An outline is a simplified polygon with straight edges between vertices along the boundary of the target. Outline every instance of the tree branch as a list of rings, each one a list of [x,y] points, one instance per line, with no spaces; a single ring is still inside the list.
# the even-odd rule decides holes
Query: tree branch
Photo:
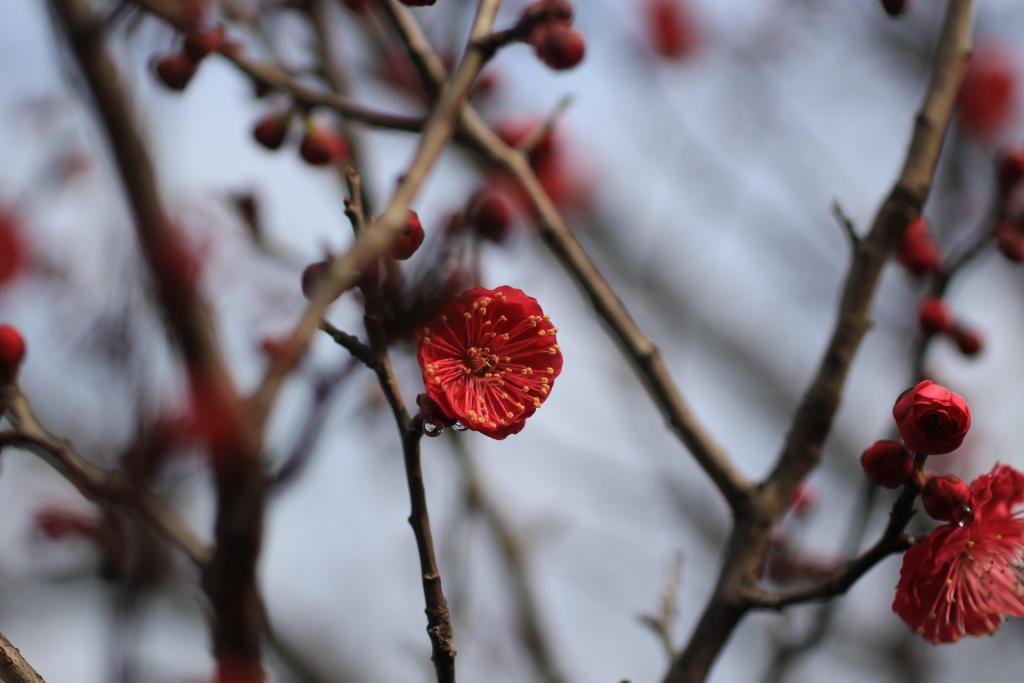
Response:
[[[728,456],[699,423],[672,379],[658,349],[635,322],[622,302],[598,270],[565,222],[533,171],[523,151],[509,146],[496,134],[472,107],[465,107],[460,124],[467,143],[492,164],[512,175],[522,186],[529,200],[542,238],[572,277],[579,284],[633,366],[672,429],[711,478],[734,510],[743,506],[753,489],[731,462]],[[414,18],[394,0],[383,0],[382,5],[426,84],[434,86],[445,77],[443,63],[433,51]]]
[[[887,526],[877,541],[859,556],[847,562],[842,571],[816,586],[782,593],[771,593],[756,588],[746,592],[748,605],[753,608],[780,610],[791,605],[815,601],[824,601],[844,593],[866,573],[889,555],[904,551],[913,544],[913,540],[903,533],[914,514],[914,502],[919,494],[925,456],[917,455],[915,459],[914,472],[908,480],[891,509]]]
[[[102,470],[76,452],[70,444],[50,434],[37,420],[26,397],[14,384],[0,387],[0,405],[6,405],[8,415],[16,431],[0,433],[0,447],[8,445],[29,449],[39,455],[65,477],[86,498],[104,507],[118,507],[126,509],[148,524],[160,535],[182,551],[196,568],[201,568],[210,558],[210,550],[174,512],[150,493],[138,490],[138,486],[119,472]]]
[[[328,305],[342,293],[353,286],[364,269],[387,250],[403,228],[409,207],[454,132],[458,118],[474,81],[484,64],[483,54],[472,46],[472,41],[490,32],[501,0],[481,0],[470,36],[470,45],[451,79],[446,84],[428,120],[413,160],[383,214],[357,236],[347,253],[332,259],[329,266],[301,318],[292,331],[288,344],[293,353],[284,354],[272,363],[259,387],[251,398],[251,409],[258,424],[264,421],[285,379],[306,351]]]
[[[878,212],[868,236],[860,243],[846,278],[832,336],[815,375],[796,412],[777,462],[766,484],[775,505],[782,507],[795,487],[820,460],[822,448],[839,405],[849,369],[870,324],[870,308],[883,269],[889,255],[910,221],[919,214],[928,196],[942,144],[958,90],[961,76],[970,52],[972,0],[949,0],[929,85],[916,118],[910,144],[900,176]]]
[[[4,635],[0,633],[0,678],[6,683],[46,683],[42,677],[25,659],[20,652]]]
[[[909,222],[919,214],[930,190],[932,178],[970,48],[972,0],[949,0],[940,36],[932,74],[917,117],[903,168],[893,189],[880,208],[869,234],[859,243],[846,278],[833,333],[820,365],[796,412],[773,472],[761,486],[753,505],[737,517],[716,587],[685,648],[666,674],[665,683],[694,683],[704,680],[716,658],[749,608],[743,594],[756,584],[758,571],[774,526],[796,487],[820,461],[822,448],[838,408],[847,374],[869,324],[870,307],[885,262]]]
[[[217,507],[214,534],[217,543],[209,562],[203,566],[202,586],[212,604],[214,652],[221,666],[246,667],[259,672],[263,622],[255,569],[261,548],[264,502],[267,489],[260,458],[262,422],[245,419],[237,390],[221,357],[219,346],[196,282],[181,268],[182,258],[189,258],[161,202],[154,167],[132,115],[132,109],[118,73],[103,44],[103,36],[86,0],[50,0],[54,13],[88,85],[124,185],[142,253],[150,271],[160,308],[187,367],[192,398],[199,396],[223,410],[231,440],[217,454],[212,437],[208,442],[217,490]]]

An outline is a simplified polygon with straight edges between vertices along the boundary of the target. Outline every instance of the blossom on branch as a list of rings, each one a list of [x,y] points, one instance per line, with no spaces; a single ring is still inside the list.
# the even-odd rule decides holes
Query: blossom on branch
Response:
[[[1024,518],[1011,510],[1024,502],[1024,474],[1006,465],[997,464],[990,473],[980,476],[970,486],[974,506],[972,515],[939,527],[905,553],[892,609],[920,635],[934,643],[956,643],[964,634],[978,636],[994,633],[1006,616],[1024,616]]]
[[[502,439],[521,430],[525,422],[546,399],[562,367],[562,357],[556,338],[557,331],[534,298],[513,287],[503,286],[496,289],[473,288],[462,293],[427,325],[417,332],[419,344],[418,356],[427,393],[446,417],[493,438]]]

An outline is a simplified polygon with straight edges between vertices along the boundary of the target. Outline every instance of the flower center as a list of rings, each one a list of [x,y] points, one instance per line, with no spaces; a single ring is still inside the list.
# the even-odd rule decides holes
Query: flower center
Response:
[[[940,412],[933,412],[923,417],[918,421],[918,425],[923,431],[936,438],[950,438],[958,432],[958,424],[949,416]]]
[[[487,347],[470,347],[467,352],[464,362],[466,373],[481,377],[495,370],[498,364],[499,358]]]

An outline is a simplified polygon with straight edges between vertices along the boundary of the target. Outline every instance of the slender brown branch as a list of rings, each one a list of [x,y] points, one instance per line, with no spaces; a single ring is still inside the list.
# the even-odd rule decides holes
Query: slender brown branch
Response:
[[[320,329],[324,332],[337,344],[348,351],[355,358],[371,368],[376,362],[376,357],[373,352],[373,350],[357,337],[338,328],[324,319],[320,324]]]
[[[219,454],[209,442],[216,483],[217,508],[214,532],[216,543],[211,560],[203,566],[202,586],[212,604],[214,653],[220,663],[232,666],[250,666],[259,671],[263,626],[256,572],[261,545],[266,482],[260,463],[262,422],[242,418],[239,395],[221,357],[220,348],[196,283],[181,270],[183,247],[161,202],[154,167],[132,114],[133,109],[121,83],[121,77],[106,50],[88,2],[84,0],[51,0],[51,6],[87,83],[116,162],[134,220],[136,235],[152,278],[162,313],[188,369],[191,392],[225,409],[225,420],[235,424],[231,440]]]
[[[19,650],[2,634],[0,634],[0,679],[8,683],[46,683],[43,678],[28,662],[21,654]]]
[[[414,532],[420,561],[421,577],[426,607],[427,626],[438,683],[455,683],[455,661],[454,632],[436,558],[420,459],[420,442],[422,435],[422,425],[418,417],[412,418],[407,409],[391,364],[383,322],[382,302],[379,282],[372,280],[363,285],[366,306],[364,318],[370,340],[374,360],[369,366],[377,376],[379,384],[394,417],[401,439],[411,510],[408,520]],[[345,174],[349,184],[350,198],[347,210],[357,234],[366,230],[361,197],[361,182],[357,173],[351,171]]]
[[[302,82],[277,65],[249,57],[240,51],[226,51],[219,53],[253,81],[287,93],[297,102],[308,107],[323,107],[337,111],[348,119],[376,127],[413,132],[422,131],[426,122],[423,116],[411,116],[377,111],[353,101],[342,94],[327,92],[322,89]],[[132,0],[140,7],[180,31],[186,32],[192,30],[172,6],[152,0]]]

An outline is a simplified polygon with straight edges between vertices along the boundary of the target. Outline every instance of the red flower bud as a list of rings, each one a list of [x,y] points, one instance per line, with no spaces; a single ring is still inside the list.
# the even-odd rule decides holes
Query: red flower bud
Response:
[[[161,82],[170,89],[178,91],[183,91],[196,73],[197,65],[183,51],[160,58],[155,65],[156,74]]]
[[[582,34],[563,23],[555,23],[544,27],[538,33],[535,50],[538,58],[551,68],[557,70],[565,70],[574,67],[581,62],[585,54],[585,42]]]
[[[34,521],[36,528],[48,539],[54,541],[72,537],[91,539],[96,539],[99,533],[99,529],[94,521],[88,517],[67,509],[53,506],[41,508],[34,513]]]
[[[320,261],[309,264],[303,271],[301,278],[301,289],[304,296],[308,299],[312,298],[313,293],[327,271],[329,267],[329,261]]]
[[[520,14],[519,23],[553,21],[571,23],[574,18],[574,9],[568,0],[539,0],[527,6]]]
[[[896,254],[897,260],[914,275],[922,275],[941,272],[941,253],[931,237],[926,219],[922,216],[910,223],[904,232],[901,243]]]
[[[1000,132],[1013,116],[1016,93],[1016,75],[1010,58],[1001,48],[991,45],[983,45],[976,50],[962,81],[959,94],[958,109],[960,123],[968,133],[984,139],[991,138]]]
[[[996,242],[999,249],[1007,259],[1016,263],[1020,263],[1024,262],[1024,232],[1019,227],[1009,220],[1004,220],[998,224],[995,232]]]
[[[907,481],[913,469],[913,455],[902,443],[890,440],[880,440],[866,449],[861,456],[861,466],[866,476],[874,485],[891,489],[899,488]]]
[[[971,422],[971,411],[963,397],[929,380],[925,380],[902,393],[893,407],[893,415],[904,443],[914,452],[926,455],[949,453],[959,447],[968,432]]]
[[[809,514],[816,507],[818,500],[817,492],[805,481],[799,484],[791,496],[788,507],[798,516],[803,516]]]
[[[906,4],[906,0],[881,0],[881,3],[884,10],[889,16],[894,17],[899,16],[904,11]]]
[[[355,14],[365,14],[370,7],[373,0],[344,0],[346,7]]]
[[[301,157],[308,163],[312,165],[325,165],[346,158],[348,154],[348,147],[344,138],[325,127],[317,124],[309,124],[307,128],[299,149]]]
[[[678,0],[651,0],[647,4],[646,13],[647,32],[654,51],[658,56],[668,59],[678,59],[691,55],[698,43],[698,35],[694,19],[689,8]]]
[[[425,233],[421,222],[417,214],[413,211],[409,209],[405,224],[402,231],[393,243],[390,254],[394,258],[398,260],[405,260],[411,257],[417,250],[424,240]]]
[[[253,130],[253,136],[258,143],[267,149],[276,150],[280,148],[286,138],[291,118],[289,111],[275,111],[266,115],[258,122]]]
[[[967,483],[953,475],[936,476],[929,478],[921,492],[921,500],[926,513],[935,520],[947,522],[960,522],[969,519],[973,513],[973,498],[970,488]]]
[[[0,206],[0,286],[14,279],[21,270],[26,258],[27,252],[17,218],[14,214],[8,212]]]
[[[918,310],[919,325],[925,334],[930,334],[951,332],[954,325],[953,317],[946,304],[941,298],[934,296],[927,296],[920,302]]]
[[[953,334],[959,349],[964,355],[971,357],[980,353],[984,346],[983,339],[978,331],[970,328],[963,327],[959,325],[955,327]]]
[[[999,193],[1004,197],[1013,192],[1024,179],[1024,147],[1014,147],[1001,150],[997,159],[997,177]]]
[[[209,54],[221,50],[225,43],[226,31],[224,25],[219,25],[210,30],[193,32],[187,35],[184,42],[184,51],[194,63],[198,63]]]
[[[0,329],[0,381],[8,381],[14,378],[25,356],[26,346],[21,333],[14,327],[8,324],[1,324]]]
[[[488,190],[482,190],[471,201],[467,216],[470,223],[481,236],[496,243],[501,243],[506,239],[510,223],[512,210],[510,204],[498,193]]]

